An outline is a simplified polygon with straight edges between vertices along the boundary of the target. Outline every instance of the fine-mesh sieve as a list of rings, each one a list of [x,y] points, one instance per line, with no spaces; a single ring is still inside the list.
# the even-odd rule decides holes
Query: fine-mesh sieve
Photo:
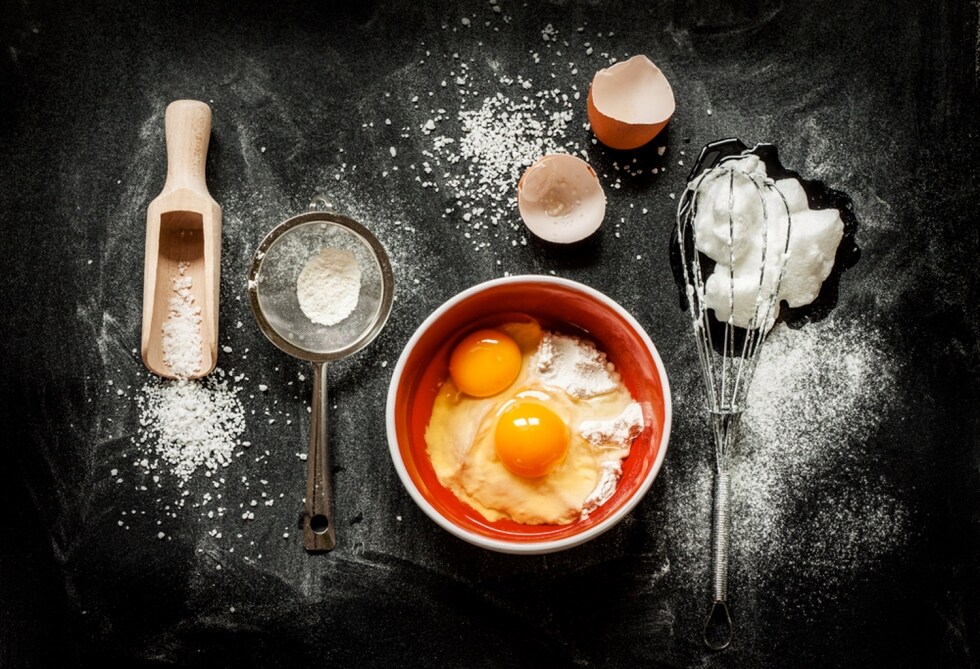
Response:
[[[364,226],[348,217],[319,209],[326,203],[317,197],[310,205],[311,211],[288,219],[271,230],[257,248],[248,276],[248,294],[255,318],[264,335],[280,349],[293,356],[311,362],[313,367],[313,393],[307,471],[307,488],[304,521],[304,547],[310,551],[330,551],[336,544],[330,485],[329,456],[327,442],[327,363],[346,357],[370,343],[383,327],[391,311],[394,283],[390,262],[383,246]],[[297,280],[306,263],[325,246],[352,252],[360,271],[360,288],[355,310],[341,322],[331,326],[313,323],[301,309],[297,295]]]

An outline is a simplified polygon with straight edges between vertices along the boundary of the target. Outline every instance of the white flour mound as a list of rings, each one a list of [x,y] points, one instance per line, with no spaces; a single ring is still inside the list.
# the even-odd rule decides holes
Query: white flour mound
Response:
[[[633,402],[624,409],[620,415],[610,420],[590,420],[582,421],[579,427],[580,434],[596,448],[610,447],[621,448],[628,445],[642,432],[644,425],[642,410],[638,403]]]
[[[339,323],[349,316],[357,306],[361,280],[361,272],[354,253],[348,250],[329,247],[324,247],[308,261],[297,280],[297,297],[302,311],[312,322],[329,326]]]
[[[619,385],[620,377],[604,352],[598,350],[592,342],[575,337],[546,332],[538,350],[532,357],[531,364],[537,371],[540,379],[549,384],[563,389],[575,399],[587,399],[615,391]]]

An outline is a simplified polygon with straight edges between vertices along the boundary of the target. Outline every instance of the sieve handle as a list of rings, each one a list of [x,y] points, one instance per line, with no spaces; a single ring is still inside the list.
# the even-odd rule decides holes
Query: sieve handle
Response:
[[[164,188],[164,192],[181,189],[187,189],[201,194],[208,195],[205,177],[206,160],[212,123],[212,113],[210,107],[203,102],[191,100],[177,100],[168,105],[165,116],[165,130],[168,164],[167,179]]]
[[[319,552],[332,550],[336,545],[330,476],[330,465],[327,424],[328,406],[327,377],[327,362],[313,363],[313,390],[309,448],[307,462],[307,486],[304,522],[304,546],[307,551]]]

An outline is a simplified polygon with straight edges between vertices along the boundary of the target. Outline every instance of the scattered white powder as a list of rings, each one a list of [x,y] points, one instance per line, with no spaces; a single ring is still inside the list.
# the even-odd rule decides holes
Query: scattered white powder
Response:
[[[551,385],[561,388],[577,399],[587,399],[612,392],[618,387],[620,377],[613,364],[608,361],[605,353],[598,350],[592,342],[575,337],[546,332],[538,349],[532,357],[530,364],[536,368],[541,379]]]
[[[330,326],[341,322],[353,312],[357,304],[360,290],[361,272],[354,253],[348,250],[329,247],[324,247],[315,255],[311,257],[299,275],[297,282],[297,297],[301,308],[308,318],[315,323]]]
[[[162,327],[162,359],[175,377],[184,378],[197,374],[201,370],[203,340],[201,335],[202,309],[197,305],[192,292],[192,277],[186,274],[190,264],[181,261],[178,265],[178,274],[172,279],[172,293],[169,298],[168,307],[168,318]]]
[[[873,446],[878,429],[896,417],[899,363],[885,351],[879,334],[858,323],[840,323],[832,317],[795,331],[780,323],[771,332],[758,364],[732,465],[732,567],[763,586],[778,574],[794,573],[803,578],[827,579],[864,570],[906,543],[911,515],[895,489],[873,472],[881,455]],[[668,507],[670,536],[691,578],[708,579],[713,463],[706,416],[703,441],[682,447],[705,447],[705,457],[688,471],[673,470],[676,478]],[[689,389],[678,388],[675,416],[704,416],[701,380],[692,376]]]
[[[642,432],[644,424],[642,410],[638,403],[634,402],[629,405],[616,417],[610,420],[590,420],[582,421],[578,428],[582,436],[594,446],[598,448],[625,448]]]
[[[140,414],[138,431],[133,442],[152,450],[168,466],[171,473],[182,481],[188,480],[199,467],[215,470],[229,463],[245,427],[244,411],[238,396],[239,388],[229,388],[221,370],[216,370],[212,376],[202,381],[179,380],[175,381],[152,379],[145,384],[136,399]]]
[[[893,404],[896,391],[895,364],[880,348],[881,344],[875,332],[860,332],[860,324],[853,324],[847,329],[839,327],[833,318],[795,330],[781,324],[770,333],[758,363],[748,396],[748,408],[743,419],[744,438],[747,443],[789,444],[803,440],[821,444],[821,450],[839,450],[838,442],[864,440],[879,425],[886,410]]]
[[[897,394],[897,362],[886,354],[876,333],[862,331],[860,323],[843,328],[830,319],[794,331],[782,325],[770,334],[751,387],[743,427],[741,453],[734,463],[733,498],[736,511],[746,519],[740,532],[743,550],[760,556],[781,549],[799,568],[835,572],[862,569],[905,542],[910,517],[902,502],[872,472],[879,453],[866,448],[880,426],[894,414]],[[793,514],[801,512],[794,502],[802,498],[809,500],[804,523],[793,522]]]

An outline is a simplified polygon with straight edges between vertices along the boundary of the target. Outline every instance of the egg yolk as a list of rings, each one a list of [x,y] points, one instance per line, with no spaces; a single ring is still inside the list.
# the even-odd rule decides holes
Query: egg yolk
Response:
[[[495,450],[503,465],[514,474],[528,478],[536,478],[546,475],[563,459],[568,447],[568,430],[563,420],[553,411],[540,403],[518,400],[506,407],[499,416],[495,431]]]
[[[456,346],[451,354],[449,364],[449,373],[456,387],[465,394],[476,397],[488,397],[503,391],[517,378],[521,368],[521,352],[514,339],[500,331],[489,329],[480,329],[466,336]]]

